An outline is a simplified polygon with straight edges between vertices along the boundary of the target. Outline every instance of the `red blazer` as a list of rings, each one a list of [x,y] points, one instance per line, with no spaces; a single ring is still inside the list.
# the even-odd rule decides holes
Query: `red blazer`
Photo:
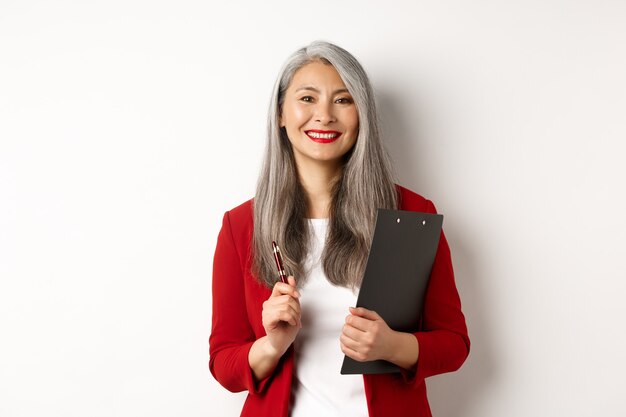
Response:
[[[283,356],[273,374],[255,383],[248,361],[248,353],[253,343],[266,334],[262,325],[262,304],[271,295],[271,290],[259,283],[251,273],[251,245],[253,230],[253,214],[252,199],[225,213],[214,256],[212,292],[212,330],[209,339],[209,367],[212,374],[225,388],[233,392],[249,391],[240,416],[261,417],[288,417],[294,359],[293,345]],[[469,352],[470,343],[458,293],[455,283],[449,247],[442,232],[424,302],[422,328],[414,334],[419,343],[419,357],[415,371],[392,374],[363,375],[364,385],[370,417],[401,416],[431,417],[424,378],[456,370],[463,364]],[[420,212],[437,213],[432,202],[398,185],[400,209]]]

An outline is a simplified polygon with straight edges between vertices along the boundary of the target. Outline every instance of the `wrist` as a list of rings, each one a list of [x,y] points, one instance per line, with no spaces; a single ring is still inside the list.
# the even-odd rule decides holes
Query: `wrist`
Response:
[[[267,335],[259,339],[261,342],[261,350],[264,357],[268,360],[279,360],[286,351],[275,347]]]
[[[277,365],[282,354],[272,346],[267,336],[263,336],[255,341],[251,347],[248,356],[248,361],[253,373],[255,379],[259,381],[265,378],[271,374]]]
[[[390,341],[389,345],[389,349],[387,350],[386,355],[383,359],[389,362],[395,363],[398,359],[402,344],[402,333],[397,331],[392,331],[391,336],[389,339]]]
[[[394,331],[393,335],[391,338],[391,347],[388,353],[388,357],[386,360],[399,366],[402,368],[409,370],[415,367],[419,356],[419,344],[416,337],[410,333],[400,332]]]

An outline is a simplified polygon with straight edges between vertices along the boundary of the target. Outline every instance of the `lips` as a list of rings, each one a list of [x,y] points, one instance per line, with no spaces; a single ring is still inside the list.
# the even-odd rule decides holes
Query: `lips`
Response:
[[[342,132],[327,130],[307,130],[305,132],[308,137],[315,142],[325,144],[331,143],[337,140],[341,136]]]

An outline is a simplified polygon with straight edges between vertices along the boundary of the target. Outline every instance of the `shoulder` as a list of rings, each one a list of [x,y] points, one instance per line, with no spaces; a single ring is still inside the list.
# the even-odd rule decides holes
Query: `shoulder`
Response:
[[[398,193],[399,201],[398,200],[400,210],[412,211],[421,212],[432,213],[436,213],[435,207],[432,201],[415,192],[397,184],[396,185],[396,189]]]
[[[249,199],[241,204],[227,211],[227,213],[232,221],[241,222],[246,221],[252,218],[253,214],[253,199]]]
[[[227,211],[224,215],[224,226],[227,226],[230,230],[235,241],[246,241],[250,239],[252,235],[253,225],[253,199],[250,199],[235,207]]]

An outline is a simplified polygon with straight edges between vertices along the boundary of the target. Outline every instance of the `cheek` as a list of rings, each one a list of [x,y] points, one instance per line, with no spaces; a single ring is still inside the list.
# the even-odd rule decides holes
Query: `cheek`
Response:
[[[347,122],[352,130],[357,131],[358,131],[359,125],[359,120],[358,113],[356,109],[352,110],[347,116]]]
[[[304,123],[309,119],[309,111],[301,106],[293,105],[294,106],[289,106],[284,109],[284,119],[287,128],[297,128]]]
[[[352,136],[352,145],[353,147],[356,142],[358,137],[359,131],[359,121],[358,114],[355,110],[352,120],[351,118],[351,128],[353,133]]]
[[[304,123],[309,120],[310,116],[310,110],[304,107],[298,106],[294,106],[293,111],[293,119],[295,123],[299,125]]]

